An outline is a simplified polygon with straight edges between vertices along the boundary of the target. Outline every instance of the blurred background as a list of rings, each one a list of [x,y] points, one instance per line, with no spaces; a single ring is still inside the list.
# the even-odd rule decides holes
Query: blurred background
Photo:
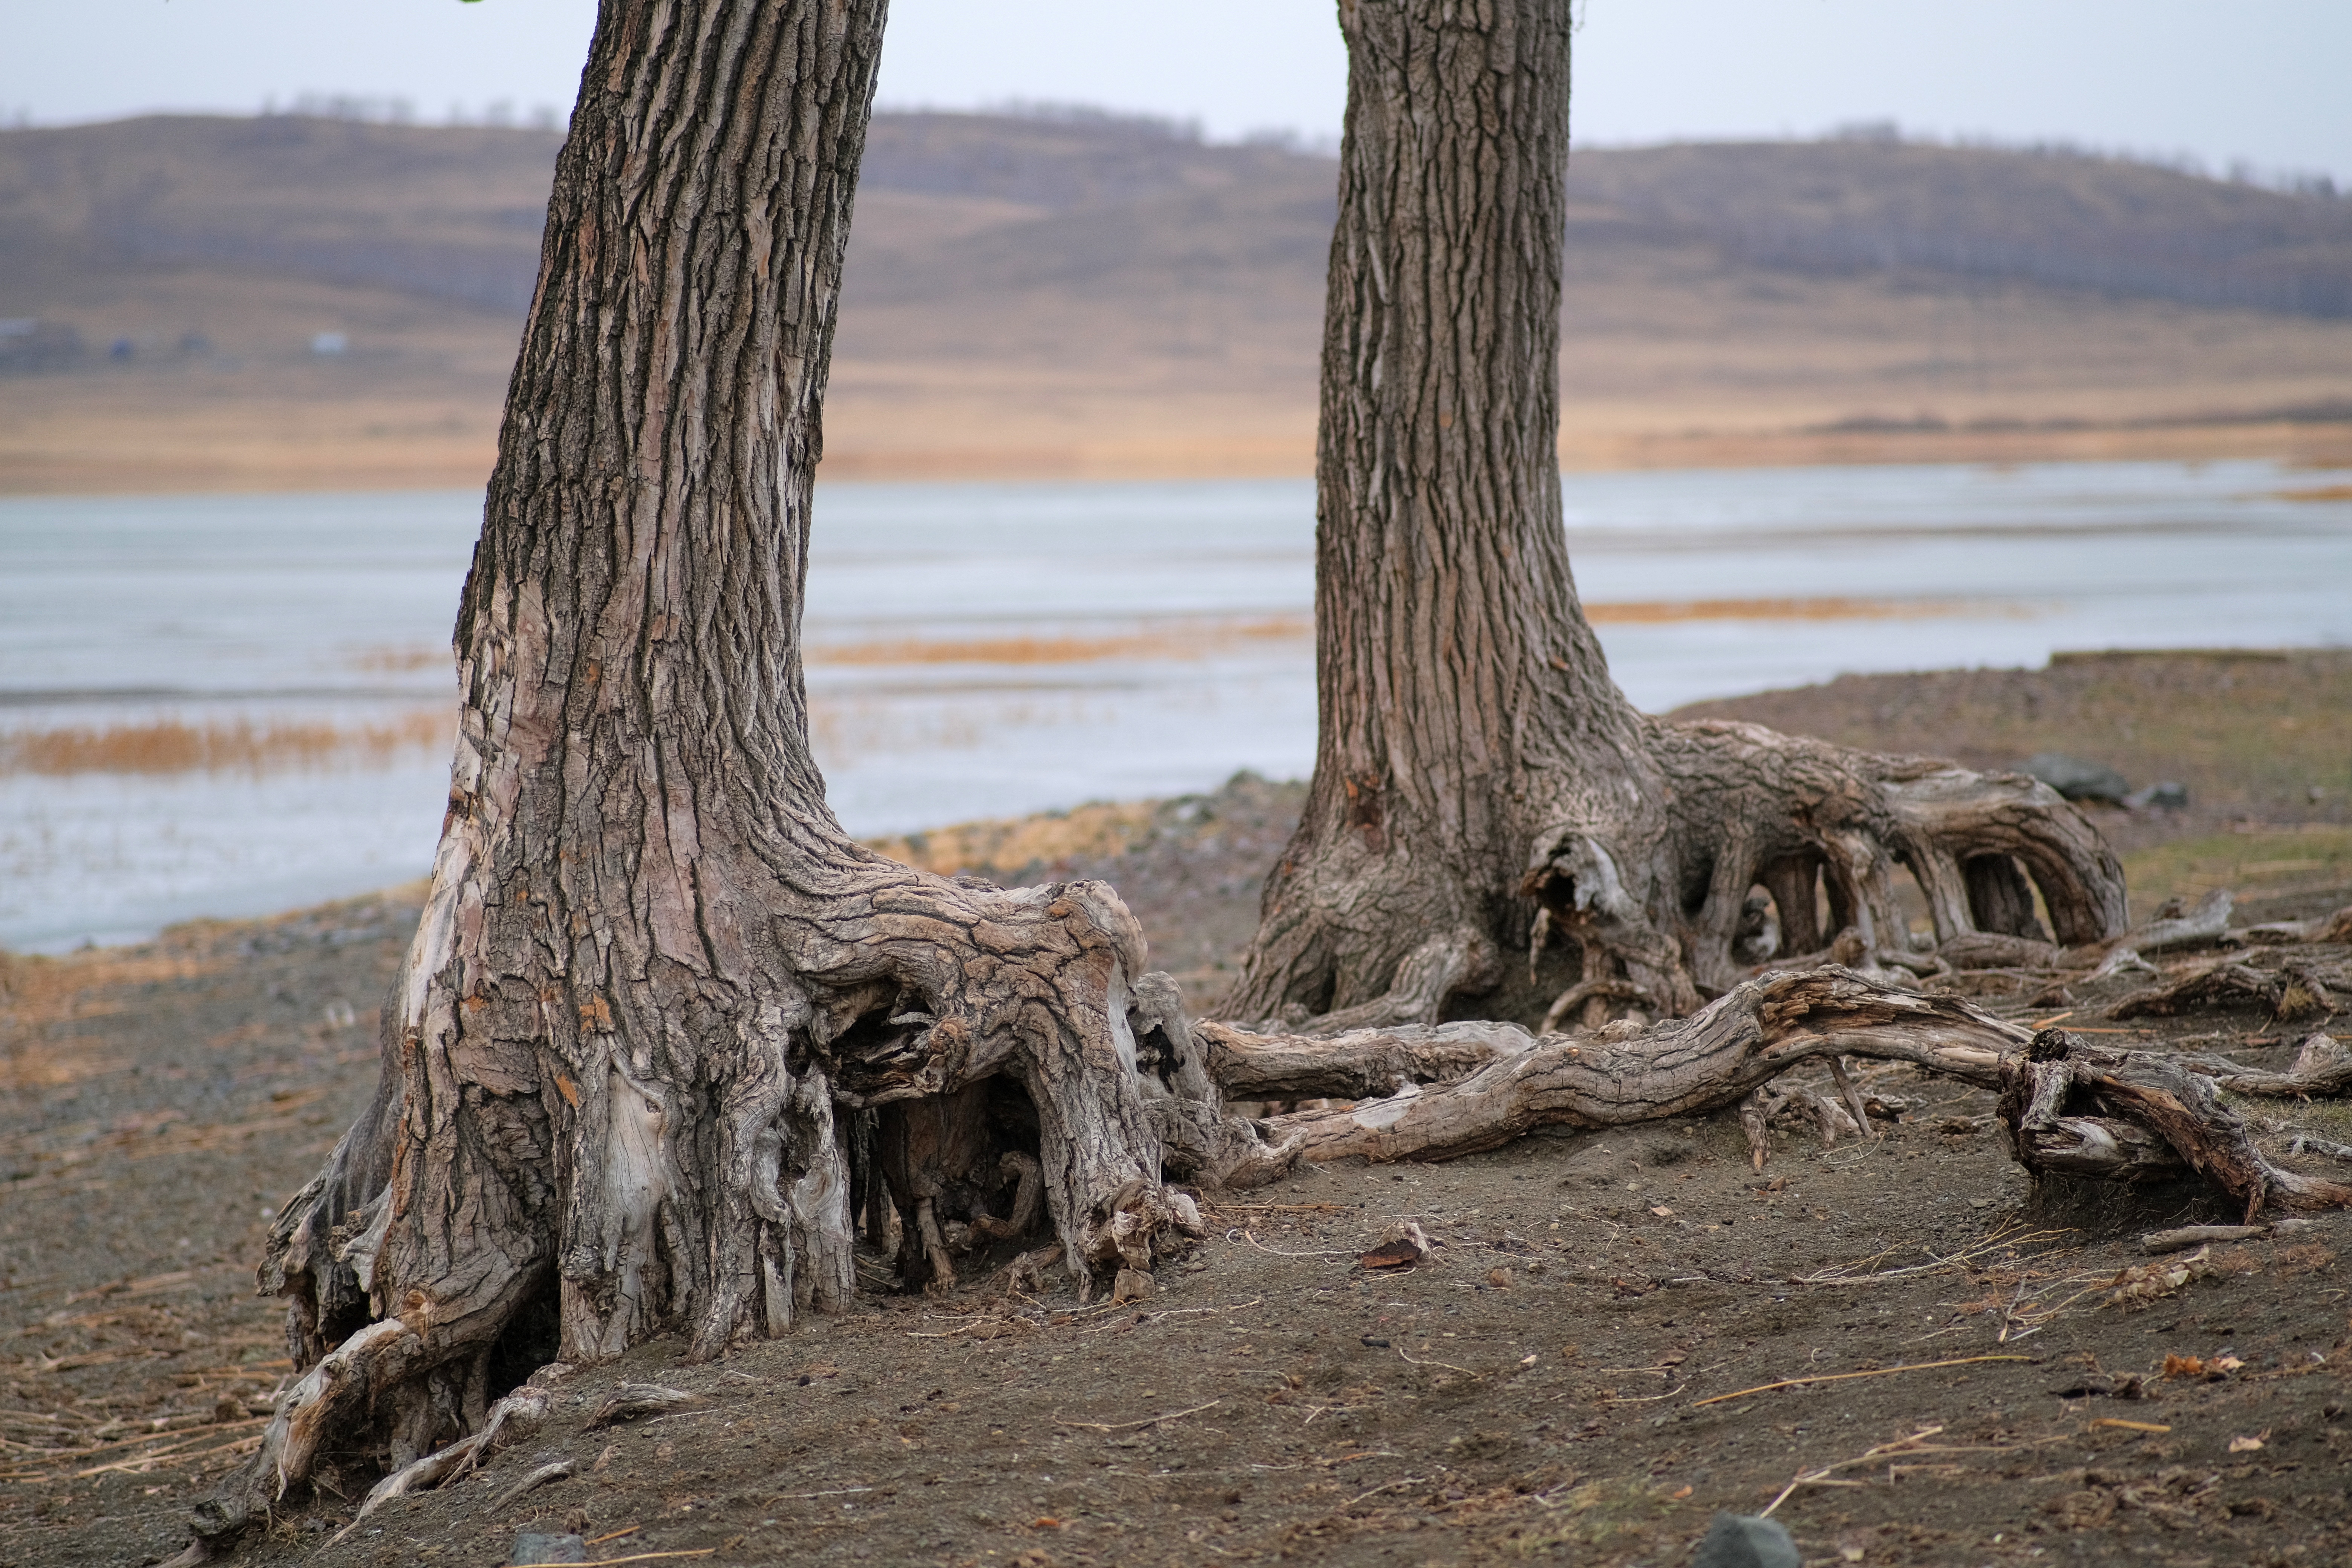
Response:
[[[1654,710],[1859,673],[2042,664],[2061,649],[2338,647],[2352,641],[2352,121],[2337,75],[2352,50],[2352,10],[2329,0],[1931,5],[1906,0],[1592,0],[1580,10],[1559,441],[1578,582],[1623,685]],[[440,820],[452,696],[447,638],[538,251],[546,188],[594,12],[580,0],[289,6],[250,0],[99,0],[15,16],[0,75],[0,947],[40,950],[138,938],[175,919],[264,913],[421,875]],[[863,834],[1212,788],[1238,769],[1297,777],[1312,763],[1311,542],[1316,355],[1346,65],[1329,4],[896,3],[857,205],[830,398],[808,615],[817,747],[844,823]],[[2352,739],[2339,708],[2263,789],[2323,816],[2352,783]]]

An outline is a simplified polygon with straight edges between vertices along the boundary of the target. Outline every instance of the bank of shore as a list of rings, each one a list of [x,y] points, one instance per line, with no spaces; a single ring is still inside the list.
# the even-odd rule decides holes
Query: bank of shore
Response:
[[[518,1526],[625,1531],[634,1551],[713,1551],[709,1561],[1198,1562],[1203,1542],[1225,1554],[1348,1562],[1407,1531],[1419,1555],[1575,1551],[1580,1563],[1678,1560],[1714,1507],[1759,1508],[1791,1475],[1941,1421],[1970,1454],[1889,1492],[1806,1493],[1784,1510],[1811,1560],[1857,1547],[1867,1563],[1975,1562],[2047,1531],[2083,1562],[2134,1562],[2159,1516],[2115,1500],[2134,1487],[2262,1552],[2343,1550],[2341,1495],[2311,1492],[2336,1443],[2346,1362],[2341,1314],[2308,1284],[2352,1237],[2347,1222],[2214,1255],[2211,1275],[2158,1314],[2050,1304],[2131,1262],[2128,1239],[2034,1226],[1973,1096],[1925,1083],[1899,1089],[1927,1110],[1859,1151],[1790,1142],[1755,1179],[1729,1120],[1624,1137],[1538,1140],[1444,1168],[1317,1171],[1218,1214],[1221,1232],[1150,1310],[1114,1317],[1004,1318],[1003,1302],[895,1300],[698,1372],[660,1343],[633,1353],[621,1374],[692,1383],[722,1409],[708,1420],[572,1442],[577,1479],[496,1510],[508,1474],[402,1506],[336,1548],[304,1527],[350,1517],[330,1489],[252,1550],[265,1563],[500,1563]],[[173,1549],[192,1500],[249,1444],[289,1369],[274,1306],[249,1294],[266,1222],[362,1106],[375,1081],[374,1011],[415,927],[420,886],[267,920],[184,924],[151,942],[45,959],[0,956],[0,1563],[131,1563]],[[2352,652],[2064,658],[2046,669],[1869,677],[1705,706],[1704,711],[1990,766],[2054,749],[2189,786],[2185,811],[2098,814],[2126,860],[2136,904],[2229,885],[2258,921],[2352,904]],[[1096,875],[1118,885],[1197,1007],[1214,1005],[1303,791],[1244,775],[1211,795],[956,826],[884,844],[910,862],[1016,881]],[[1804,1372],[2029,1352],[2035,1357],[1698,1411],[1685,1402]],[[1406,1208],[1451,1246],[1447,1268],[1372,1282],[1344,1267],[1366,1230]],[[1807,1286],[1794,1276],[1928,1237],[1977,1261],[1860,1292]],[[2085,1409],[2083,1361],[2147,1376],[2151,1403]],[[2191,1021],[2207,1048],[2292,1053],[2251,1016]],[[2170,1353],[2238,1356],[2249,1370],[2210,1384],[2154,1376]],[[2019,1349],[1996,1342],[2015,1295],[2051,1331]],[[2217,1491],[2166,1501],[2180,1467],[2223,1478]],[[1125,1424],[1208,1400],[1217,1412],[1157,1430]],[[358,1465],[326,1474],[355,1500],[371,1479]]]

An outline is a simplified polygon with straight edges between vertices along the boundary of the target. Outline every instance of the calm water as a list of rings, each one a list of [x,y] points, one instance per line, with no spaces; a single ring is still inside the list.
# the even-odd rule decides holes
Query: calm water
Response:
[[[478,494],[432,492],[317,496],[0,499],[0,945],[40,950],[136,937],[179,918],[268,912],[422,874],[440,817],[446,750],[432,734],[450,704],[447,634],[478,519]],[[1045,485],[828,485],[820,491],[807,616],[818,754],[843,821],[866,833],[1213,786],[1238,768],[1301,774],[1313,756],[1311,486],[1302,480]],[[2352,643],[2352,501],[2281,498],[2344,485],[2351,476],[2239,464],[1899,468],[1569,475],[1570,550],[1618,679],[1648,709],[1863,671],[2039,663],[2057,648]]]

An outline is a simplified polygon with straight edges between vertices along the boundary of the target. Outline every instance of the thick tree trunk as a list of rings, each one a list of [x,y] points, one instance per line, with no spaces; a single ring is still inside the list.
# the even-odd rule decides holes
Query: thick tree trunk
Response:
[[[1324,1034],[1468,1015],[1531,1019],[1580,982],[1596,1010],[1638,999],[1650,1013],[1684,1014],[1731,987],[1761,952],[1737,950],[1756,889],[1769,894],[1786,953],[1817,952],[1851,927],[1866,952],[1910,947],[1895,902],[1894,868],[1906,864],[1927,893],[1939,942],[1978,931],[2039,937],[2034,886],[2066,943],[2114,936],[2125,923],[2120,868],[2082,816],[2030,779],[1982,779],[1934,761],[1872,756],[1733,724],[1666,725],[1635,713],[1617,689],[1579,604],[1564,545],[1557,460],[1559,307],[1563,264],[1570,16],[1570,0],[1363,0],[1340,6],[1351,71],[1325,327],[1318,468],[1318,744],[1316,773],[1299,830],[1265,889],[1261,930],[1223,1012]]]
[[[1082,1289],[1099,1270],[1149,1267],[1159,1226],[1198,1218],[1160,1190],[1163,1125],[1186,1132],[1200,1161],[1226,1162],[1232,1135],[1170,1090],[1195,1065],[1171,1060],[1147,1083],[1136,1039],[1145,943],[1116,894],[1096,882],[1009,891],[923,876],[861,848],[834,821],[809,750],[798,630],[819,419],[851,201],[881,37],[884,0],[604,0],[551,200],[541,268],[456,635],[464,718],[429,902],[385,1015],[378,1098],[274,1227],[263,1283],[287,1297],[299,1383],[250,1466],[199,1512],[200,1544],[228,1539],[302,1479],[321,1443],[376,1450],[401,1466],[482,1425],[491,1402],[540,1361],[605,1359],[657,1332],[684,1333],[698,1356],[846,1300],[853,1289],[850,1127],[871,1108],[938,1101],[993,1078],[1017,1110],[1011,1133]]]

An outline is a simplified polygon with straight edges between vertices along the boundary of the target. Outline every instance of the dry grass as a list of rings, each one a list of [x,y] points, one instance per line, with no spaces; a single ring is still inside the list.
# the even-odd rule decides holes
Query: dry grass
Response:
[[[1248,645],[1306,641],[1314,634],[1310,617],[1293,616],[1234,622],[1206,621],[1101,637],[1018,637],[960,639],[905,638],[812,647],[808,654],[811,666],[912,666],[942,664],[1062,665],[1116,659],[1181,659],[1203,658]],[[1986,613],[1985,600],[1820,597],[1599,603],[1586,605],[1587,616],[1595,624],[1664,624],[1720,620],[1765,621],[1896,620]]]
[[[26,731],[0,736],[0,773],[58,776],[90,773],[265,773],[354,763],[382,766],[404,751],[448,747],[455,732],[451,714],[419,710],[383,723],[345,726],[324,722],[257,724],[247,720],[191,724],[171,719],[139,724]]]
[[[2341,889],[2344,902],[2352,902],[2352,826],[2313,823],[2282,827],[2260,827],[2180,840],[2145,848],[2125,857],[2126,872],[2135,908],[2150,908],[2169,896],[2191,901],[2216,889],[2227,889],[2244,900]]]
[[[1824,596],[1800,598],[1712,599],[1706,600],[1602,603],[1585,605],[1587,616],[1593,624],[1662,624],[1717,620],[1760,621],[1804,621],[1912,619],[1985,613],[1989,605],[1985,600]]]
[[[411,673],[426,669],[448,669],[454,661],[449,647],[413,646],[385,646],[364,650],[349,660],[352,668],[373,673]]]
[[[981,639],[903,639],[814,647],[808,654],[812,665],[866,666],[979,663],[1008,665],[1056,665],[1118,658],[1160,659],[1202,658],[1239,645],[1303,639],[1312,636],[1312,622],[1302,616],[1237,622],[1210,622],[1110,637],[1018,637]]]
[[[1120,854],[1150,830],[1156,803],[1087,804],[1066,811],[1022,818],[974,821],[922,833],[869,840],[867,846],[904,864],[940,876],[967,869],[997,868],[1009,872],[1032,864],[1073,858],[1099,858]]]

